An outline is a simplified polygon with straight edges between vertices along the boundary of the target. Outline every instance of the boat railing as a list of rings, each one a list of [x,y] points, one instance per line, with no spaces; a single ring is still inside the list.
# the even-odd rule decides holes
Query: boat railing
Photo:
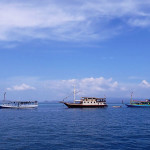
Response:
[[[7,100],[3,101],[3,104],[7,105],[5,104],[10,105],[19,105],[17,104],[22,105],[30,105],[30,104],[34,105],[38,105],[38,102],[36,101],[10,101],[8,100],[6,101]]]

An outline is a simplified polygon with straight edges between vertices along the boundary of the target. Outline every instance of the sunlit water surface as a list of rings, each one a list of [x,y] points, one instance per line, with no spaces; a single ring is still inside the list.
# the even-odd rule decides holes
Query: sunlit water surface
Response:
[[[58,150],[62,149],[67,150],[73,149],[74,150],[85,150],[89,149],[94,150],[112,149],[116,150],[118,149],[123,150],[127,149],[128,150],[132,149],[139,150],[139,149],[148,150],[150,149],[150,108],[128,108],[124,106],[121,108],[113,108],[111,104],[106,108],[98,108],[70,109],[66,108],[63,104],[55,103],[40,103],[38,109],[0,109],[0,150],[9,150],[13,149],[28,150],[37,150],[48,149],[53,150],[57,149]]]

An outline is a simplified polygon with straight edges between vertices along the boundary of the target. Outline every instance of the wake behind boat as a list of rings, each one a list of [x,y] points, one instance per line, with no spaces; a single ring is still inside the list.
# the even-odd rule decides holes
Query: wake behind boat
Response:
[[[4,94],[4,98],[3,102],[0,106],[1,110],[3,108],[15,108],[19,109],[30,108],[37,108],[38,106],[38,102],[36,101],[11,101],[5,100],[6,91]]]

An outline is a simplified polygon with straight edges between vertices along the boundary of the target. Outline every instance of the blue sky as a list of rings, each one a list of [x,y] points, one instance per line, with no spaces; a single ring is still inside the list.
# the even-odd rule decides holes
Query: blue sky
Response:
[[[83,1],[73,0],[69,2],[66,0],[41,0],[43,1],[33,0],[0,0],[0,67],[1,71],[0,76],[0,86],[1,100],[3,97],[3,92],[6,91],[8,99],[22,99],[20,100],[35,99],[40,101],[47,100],[61,100],[72,92],[74,83],[80,92],[77,97],[84,96],[92,96],[103,97],[105,94],[107,97],[128,98],[132,89],[134,92],[134,96],[140,98],[149,98],[150,84],[149,58],[150,54],[149,46],[150,36],[150,2],[146,0],[141,1],[135,0],[81,0]]]

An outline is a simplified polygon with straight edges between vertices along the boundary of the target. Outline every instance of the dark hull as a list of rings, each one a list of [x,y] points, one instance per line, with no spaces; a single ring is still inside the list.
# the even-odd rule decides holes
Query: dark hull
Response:
[[[10,108],[6,107],[0,106],[0,109],[8,109]]]
[[[69,108],[98,108],[107,107],[107,105],[85,105],[81,104],[67,103],[63,103]]]

